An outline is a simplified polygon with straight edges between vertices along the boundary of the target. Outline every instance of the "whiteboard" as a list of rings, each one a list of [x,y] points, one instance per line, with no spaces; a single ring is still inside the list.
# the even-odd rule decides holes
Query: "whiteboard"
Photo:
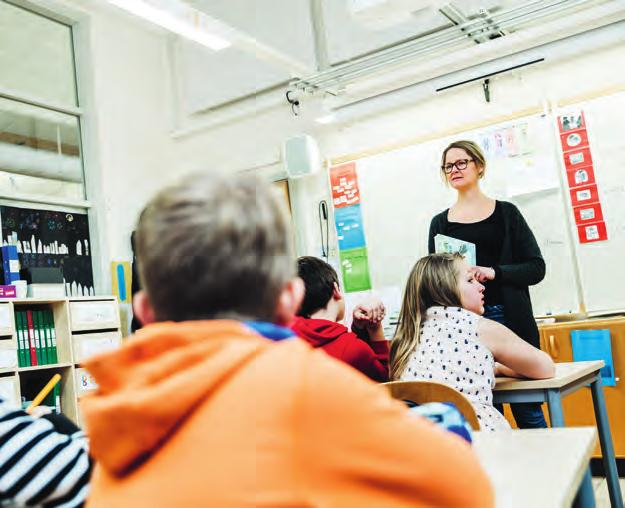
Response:
[[[625,120],[625,92],[582,103],[575,108],[584,110],[597,185],[608,236],[608,241],[587,244],[576,244],[584,302],[588,311],[596,312],[625,309]]]
[[[523,130],[523,142],[513,150],[502,151],[492,147],[487,154],[487,173],[483,183],[484,192],[494,198],[513,202],[521,211],[537,239],[547,266],[547,275],[541,283],[530,288],[535,316],[578,312],[580,304],[572,231],[567,215],[569,213],[553,116],[535,115],[439,139],[360,159],[356,163],[373,289],[398,286],[403,289],[409,273],[416,260],[427,254],[427,244],[430,221],[434,215],[449,207],[455,201],[455,192],[444,185],[440,171],[440,157],[443,150],[452,140],[469,139],[484,145],[484,139],[492,139],[495,133]]]

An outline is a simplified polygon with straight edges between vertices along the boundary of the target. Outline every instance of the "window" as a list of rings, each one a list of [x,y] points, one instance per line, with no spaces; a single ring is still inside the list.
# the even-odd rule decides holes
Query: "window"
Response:
[[[0,0],[0,102],[0,197],[5,198],[26,198],[31,202],[38,198],[43,202],[84,202],[85,196],[80,137],[80,112],[78,108],[71,27]]]
[[[40,267],[55,267],[62,273],[68,296],[86,296],[95,294],[92,261],[92,243],[90,239],[88,216],[89,203],[86,195],[81,144],[81,127],[82,111],[78,100],[72,27],[17,5],[22,0],[0,0],[0,215],[2,243],[16,246],[21,268]],[[18,276],[10,275],[11,281]]]

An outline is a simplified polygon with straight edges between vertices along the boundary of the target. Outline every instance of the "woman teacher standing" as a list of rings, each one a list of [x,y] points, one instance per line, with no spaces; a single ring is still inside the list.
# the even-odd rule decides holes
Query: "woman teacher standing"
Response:
[[[435,252],[434,236],[441,234],[475,244],[477,263],[475,268],[476,278],[485,285],[485,317],[502,323],[533,346],[539,348],[539,334],[533,315],[528,286],[539,283],[545,277],[545,264],[534,236],[520,212],[514,204],[504,201],[497,201],[485,195],[480,188],[479,182],[484,176],[486,168],[485,158],[478,145],[470,141],[455,141],[443,151],[441,169],[445,182],[457,192],[457,200],[453,206],[437,215],[431,221],[429,236],[429,253]],[[517,425],[521,428],[536,428],[547,426],[539,403],[511,404]],[[503,365],[498,372],[504,375],[514,375]]]

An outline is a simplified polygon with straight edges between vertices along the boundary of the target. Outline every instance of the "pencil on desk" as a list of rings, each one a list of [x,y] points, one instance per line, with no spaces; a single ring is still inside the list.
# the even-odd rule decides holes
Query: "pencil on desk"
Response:
[[[26,410],[26,412],[30,414],[34,408],[38,406],[45,398],[54,387],[61,379],[61,375],[57,373],[50,380],[45,386],[37,395],[33,400]]]

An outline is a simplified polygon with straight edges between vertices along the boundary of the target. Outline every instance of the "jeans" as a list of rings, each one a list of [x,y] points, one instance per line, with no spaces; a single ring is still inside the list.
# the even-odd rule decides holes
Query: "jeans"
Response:
[[[547,424],[540,403],[517,403],[510,404],[517,426],[522,429],[537,428],[547,428]],[[504,310],[503,305],[485,305],[483,317],[493,320],[505,325]],[[503,405],[499,404],[494,404],[496,409],[503,414]]]

